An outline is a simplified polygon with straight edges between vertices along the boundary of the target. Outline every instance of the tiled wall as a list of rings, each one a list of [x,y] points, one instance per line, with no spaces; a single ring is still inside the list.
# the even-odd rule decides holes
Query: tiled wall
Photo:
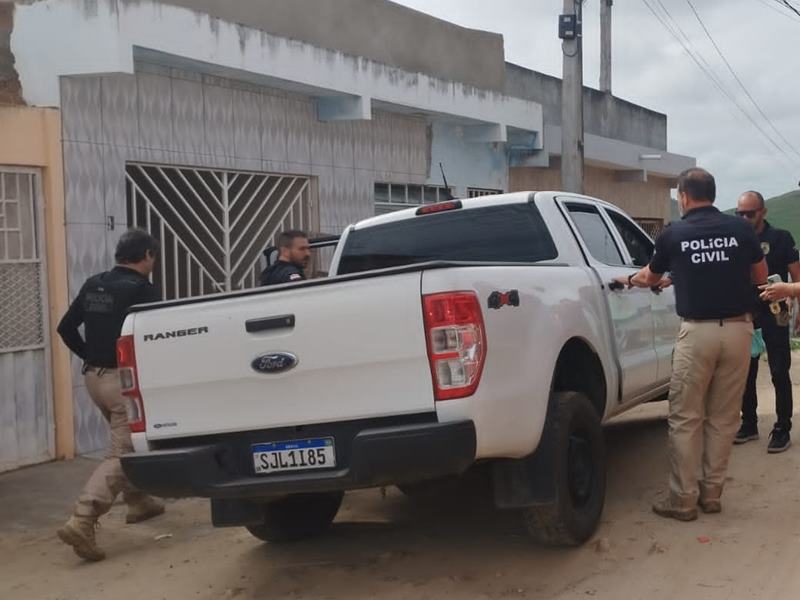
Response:
[[[321,230],[336,233],[349,223],[373,215],[373,182],[425,183],[430,162],[430,146],[427,123],[420,119],[376,111],[371,121],[322,123],[316,120],[313,102],[307,97],[195,73],[142,64],[135,75],[73,76],[61,79],[70,298],[74,298],[87,276],[112,267],[114,247],[126,224],[124,162],[143,161],[169,164],[310,175],[317,178]],[[84,388],[78,360],[73,360],[76,444],[79,454],[105,447],[108,432]],[[108,217],[115,217],[116,229],[108,230]]]

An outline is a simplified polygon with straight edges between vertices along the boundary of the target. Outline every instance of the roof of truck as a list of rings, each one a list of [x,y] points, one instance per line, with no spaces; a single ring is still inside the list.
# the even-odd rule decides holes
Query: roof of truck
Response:
[[[535,193],[537,200],[551,198],[566,193],[557,191],[522,191],[517,192],[484,196],[466,199],[454,199],[461,203],[461,210],[479,208],[492,205],[521,203],[531,201]],[[400,221],[416,217],[419,209],[432,204],[424,204],[365,219],[354,224],[353,230]],[[613,207],[612,204],[599,199],[583,195],[569,193],[569,197],[593,202],[604,206]]]

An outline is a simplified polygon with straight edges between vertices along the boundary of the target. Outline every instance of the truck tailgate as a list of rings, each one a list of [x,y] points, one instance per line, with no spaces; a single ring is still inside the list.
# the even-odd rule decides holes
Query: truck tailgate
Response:
[[[424,331],[420,290],[420,271],[375,278],[327,282],[321,285],[303,285],[257,294],[149,310],[132,315],[136,358],[149,440],[434,411],[434,402]],[[295,356],[298,364],[289,370],[260,372],[252,365],[256,359],[277,352]],[[277,319],[278,328],[247,332],[246,322],[293,315],[293,327]]]

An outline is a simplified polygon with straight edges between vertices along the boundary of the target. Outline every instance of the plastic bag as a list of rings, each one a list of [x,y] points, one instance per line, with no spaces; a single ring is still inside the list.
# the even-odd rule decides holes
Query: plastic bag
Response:
[[[762,353],[766,351],[766,346],[763,338],[762,331],[760,328],[754,330],[751,343],[751,357],[755,358],[759,357]]]

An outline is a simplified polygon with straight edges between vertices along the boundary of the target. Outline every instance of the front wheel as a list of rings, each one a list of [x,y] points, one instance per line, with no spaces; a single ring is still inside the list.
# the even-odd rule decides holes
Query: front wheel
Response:
[[[258,539],[273,543],[299,540],[319,535],[329,528],[335,517],[343,500],[344,492],[335,492],[300,494],[292,495],[264,504],[264,520],[262,524],[247,526],[247,530]]]
[[[547,430],[542,443],[553,444],[553,473],[556,495],[551,503],[523,508],[523,519],[529,534],[537,541],[550,545],[580,545],[591,537],[598,526],[604,505],[606,482],[606,458],[604,438],[599,415],[587,397],[582,392],[555,392],[550,409],[554,414],[548,415]]]

